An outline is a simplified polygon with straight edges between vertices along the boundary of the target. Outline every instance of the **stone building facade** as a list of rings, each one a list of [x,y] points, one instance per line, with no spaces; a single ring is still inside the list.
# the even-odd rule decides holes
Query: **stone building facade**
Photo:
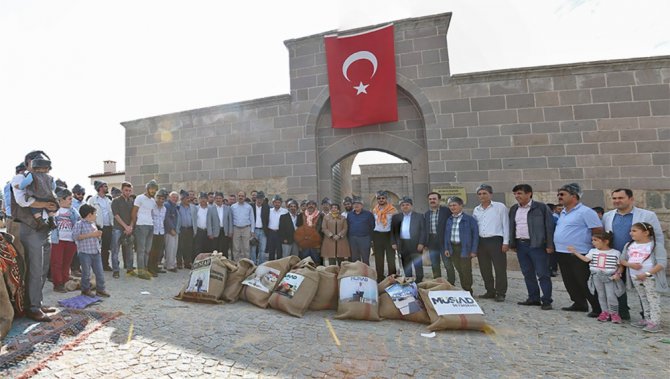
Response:
[[[670,220],[670,56],[581,63],[451,75],[446,35],[451,13],[395,21],[395,41],[399,118],[397,122],[351,129],[332,129],[331,124],[326,63],[323,36],[331,32],[286,41],[290,62],[290,94],[157,116],[121,123],[126,129],[126,178],[136,184],[156,178],[163,187],[203,190],[222,189],[227,192],[256,188],[300,198],[333,197],[333,166],[356,152],[378,149],[406,160],[411,168],[411,191],[420,210],[427,208],[424,195],[432,189],[448,186],[464,186],[470,195],[478,183],[492,184],[499,200],[513,200],[503,194],[520,182],[532,184],[538,196],[554,202],[556,189],[567,182],[579,182],[585,190],[585,204],[607,206],[608,192],[615,187],[635,188],[640,202],[657,211],[667,224]]]

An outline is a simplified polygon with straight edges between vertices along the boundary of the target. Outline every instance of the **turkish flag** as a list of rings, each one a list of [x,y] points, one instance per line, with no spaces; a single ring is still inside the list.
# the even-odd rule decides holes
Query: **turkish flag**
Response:
[[[333,128],[350,128],[398,120],[394,42],[394,29],[392,24],[367,32],[345,36],[330,35],[324,37],[326,54]]]

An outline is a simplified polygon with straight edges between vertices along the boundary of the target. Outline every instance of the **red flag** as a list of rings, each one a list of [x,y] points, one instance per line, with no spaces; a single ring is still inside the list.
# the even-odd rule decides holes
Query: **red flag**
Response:
[[[363,33],[346,36],[329,35],[324,38],[325,43],[333,128],[350,128],[379,123],[398,121],[394,40],[394,29],[392,24],[387,26]]]

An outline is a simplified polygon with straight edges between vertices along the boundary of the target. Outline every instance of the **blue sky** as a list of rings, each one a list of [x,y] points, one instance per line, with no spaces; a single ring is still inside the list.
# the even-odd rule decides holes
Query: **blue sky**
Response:
[[[44,149],[54,160],[53,176],[64,178],[70,185],[84,184],[91,189],[87,176],[102,171],[102,160],[117,160],[121,170],[124,164],[124,131],[119,122],[161,114],[282,94],[289,92],[288,57],[283,41],[336,29],[347,29],[399,19],[453,11],[448,38],[452,74],[517,67],[670,54],[670,1],[575,0],[513,1],[494,0],[470,1],[430,0],[416,1],[384,0],[319,2],[302,0],[288,2],[266,1],[243,2],[211,1],[192,2],[165,0],[72,1],[2,0],[0,4],[0,119],[3,123],[3,153],[0,170],[7,180],[25,153],[36,148]]]

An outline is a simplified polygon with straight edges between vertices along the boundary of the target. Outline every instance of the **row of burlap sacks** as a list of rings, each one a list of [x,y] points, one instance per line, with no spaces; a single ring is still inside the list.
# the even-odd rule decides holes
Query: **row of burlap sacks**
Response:
[[[343,262],[340,266],[316,266],[309,257],[302,260],[294,256],[266,262],[257,267],[248,258],[234,262],[215,252],[201,254],[196,258],[189,280],[175,298],[179,300],[220,304],[234,302],[240,299],[262,308],[270,307],[300,318],[308,311],[336,310],[335,319],[350,319],[376,321],[386,319],[395,319],[427,324],[430,331],[453,329],[483,330],[485,322],[482,314],[454,315],[438,315],[429,298],[431,291],[461,291],[441,278],[418,283],[420,310],[403,316],[385,289],[394,283],[409,284],[413,279],[390,276],[380,283],[376,284],[376,271],[362,262]]]

